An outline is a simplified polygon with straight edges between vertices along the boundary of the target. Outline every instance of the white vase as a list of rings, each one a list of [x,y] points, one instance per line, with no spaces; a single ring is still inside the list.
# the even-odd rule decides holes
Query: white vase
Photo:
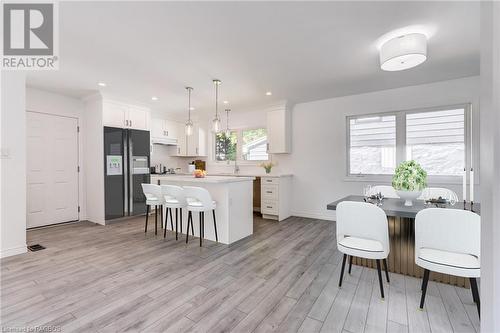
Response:
[[[412,206],[413,204],[413,202],[411,202],[421,196],[422,191],[410,191],[396,190],[396,192],[401,199],[405,200],[404,206]]]

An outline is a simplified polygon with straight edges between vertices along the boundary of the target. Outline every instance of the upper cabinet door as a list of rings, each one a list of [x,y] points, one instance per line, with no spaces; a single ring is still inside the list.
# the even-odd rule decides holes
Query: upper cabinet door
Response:
[[[165,136],[165,131],[164,127],[165,120],[157,118],[152,118],[151,121],[151,138],[164,138]]]
[[[268,146],[268,153],[291,153],[291,120],[289,111],[285,108],[279,108],[281,109],[272,110],[267,112],[267,124]]]
[[[149,110],[133,106],[129,106],[128,111],[128,115],[129,127],[134,129],[143,130],[149,130]]]
[[[124,105],[106,101],[103,104],[103,122],[104,126],[123,128],[128,126],[128,122],[127,118],[128,108]]]
[[[164,120],[164,125],[163,129],[164,133],[164,136],[170,139],[178,139],[179,135],[179,129],[182,124],[180,124],[177,122],[168,120]]]

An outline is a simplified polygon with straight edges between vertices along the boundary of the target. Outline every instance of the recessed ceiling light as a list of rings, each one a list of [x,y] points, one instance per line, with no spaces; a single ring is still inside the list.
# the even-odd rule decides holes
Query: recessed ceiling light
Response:
[[[268,91],[264,94],[267,96],[271,96],[272,94],[272,92],[270,91]]]
[[[192,111],[195,110],[195,107],[190,107],[191,112]]]
[[[102,82],[98,82],[98,85],[102,87],[106,87],[106,83]]]
[[[154,101],[157,101],[158,99],[158,97],[154,96],[150,98]]]
[[[226,100],[223,101],[224,104],[228,104],[229,102]]]

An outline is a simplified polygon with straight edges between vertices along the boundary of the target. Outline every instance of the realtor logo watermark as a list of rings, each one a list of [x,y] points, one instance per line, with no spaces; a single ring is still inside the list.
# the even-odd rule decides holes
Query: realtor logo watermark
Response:
[[[2,69],[11,70],[54,70],[58,69],[58,8],[56,2],[15,2],[7,3],[3,2],[2,5],[3,30],[2,35],[3,39],[2,44]]]

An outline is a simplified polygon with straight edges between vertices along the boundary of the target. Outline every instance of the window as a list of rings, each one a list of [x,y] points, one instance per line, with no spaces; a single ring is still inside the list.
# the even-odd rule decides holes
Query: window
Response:
[[[461,176],[465,167],[466,145],[467,141],[466,120],[468,114],[468,105],[453,107],[430,110],[406,111],[376,115],[348,117],[348,175],[392,175],[398,163],[404,160],[416,160],[427,172],[429,176]]]
[[[396,119],[395,115],[387,115],[383,116],[358,118],[353,118],[349,120],[350,130],[350,174],[390,174],[394,172],[396,164]]]
[[[267,147],[267,130],[264,128],[254,129],[242,130],[242,159],[249,161],[257,161],[268,160]]]
[[[215,161],[233,161],[236,159],[237,151],[237,132],[231,130],[230,135],[226,135],[226,133],[222,132],[215,134]]]
[[[238,161],[246,161],[250,162],[255,161],[265,161],[269,159],[267,152],[267,132],[266,128],[252,128],[250,129],[240,129],[231,131],[231,135],[229,137],[223,132],[218,133],[213,137],[215,138],[214,157],[215,161],[234,161],[238,155]]]
[[[465,109],[457,109],[451,110],[406,114],[406,154],[408,160],[416,160],[427,171],[428,175],[454,175],[459,176],[463,174],[465,159],[465,128]]]

